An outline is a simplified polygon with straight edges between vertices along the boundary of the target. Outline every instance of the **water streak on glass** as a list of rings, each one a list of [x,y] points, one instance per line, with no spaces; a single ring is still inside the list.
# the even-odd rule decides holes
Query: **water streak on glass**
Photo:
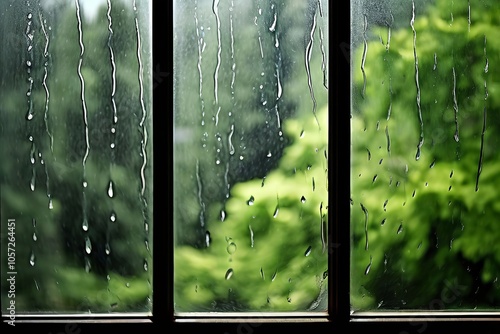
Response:
[[[424,125],[422,116],[421,103],[421,93],[419,79],[419,65],[416,45],[417,39],[417,33],[414,26],[415,18],[415,4],[413,0],[412,1],[412,15],[410,23],[413,33],[413,51],[415,67],[415,72],[416,96],[416,101],[419,121],[420,123],[420,137],[419,142],[417,146],[417,152],[415,158],[417,160],[419,160],[421,156],[421,148],[424,142]]]
[[[308,81],[308,85],[312,102],[313,103],[312,112],[315,117],[317,122],[318,128],[321,128],[319,121],[316,114],[317,103],[316,100],[312,80],[310,65],[312,52],[314,41],[314,35],[316,28],[317,23],[316,12],[316,8],[313,12],[313,17],[312,23],[311,30],[305,52],[305,64],[307,75]]]
[[[368,45],[367,38],[366,34],[368,29],[368,20],[367,15],[364,15],[363,34],[363,44],[364,42],[363,54],[361,62],[361,69],[363,76],[363,88],[361,93],[363,98],[364,98],[366,94],[367,76],[366,78],[365,66],[368,49]]]
[[[218,95],[218,83],[219,79],[218,78],[221,61],[221,54],[222,50],[221,43],[221,32],[219,12],[219,0],[213,0],[213,4],[212,9],[215,16],[217,29],[217,43],[218,47],[217,54],[217,62],[214,74],[214,90],[215,104],[217,105],[219,104]]]
[[[49,106],[50,94],[47,82],[48,74],[48,68],[50,59],[49,56],[49,37],[46,26],[46,20],[42,18],[42,14],[40,11],[39,16],[40,23],[45,39],[45,43],[43,55],[44,57],[44,75],[42,84],[44,88],[46,96],[44,114],[44,119],[46,132],[49,137],[50,143],[50,150],[53,154],[53,136],[50,130],[48,117],[49,115]]]
[[[455,67],[452,68],[453,78],[453,106],[455,117],[455,131],[454,138],[456,142],[459,142],[459,129],[458,114],[459,110],[457,101],[456,90],[456,78]]]

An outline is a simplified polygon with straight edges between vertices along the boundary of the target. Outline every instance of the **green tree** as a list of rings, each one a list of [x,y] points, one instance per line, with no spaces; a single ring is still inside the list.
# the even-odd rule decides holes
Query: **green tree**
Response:
[[[499,47],[495,37],[499,12],[492,0],[471,6],[470,11],[466,2],[450,4],[446,1],[437,1],[422,15],[417,15],[411,25],[393,30],[390,45],[371,36],[386,36],[387,27],[369,28],[364,70],[366,75],[366,82],[359,67],[355,66],[354,77],[352,131],[352,209],[351,224],[353,245],[351,294],[353,309],[429,309],[436,300],[439,308],[487,309],[496,305],[500,297],[497,281],[499,264],[497,241],[500,235],[495,226],[500,208],[497,195],[498,179],[496,144],[498,140],[499,121],[496,111],[500,106],[497,96],[498,84],[495,79],[496,68],[488,65],[498,63]],[[362,64],[364,45],[360,44],[354,55],[354,64]],[[443,295],[455,284],[454,297],[443,300]],[[420,157],[417,152],[422,140]]]
[[[190,246],[178,246],[175,250],[175,269],[174,273],[175,303],[177,311],[299,311],[314,307],[327,288],[328,258],[329,250],[327,225],[328,219],[328,128],[318,130],[315,118],[310,115],[287,120],[282,127],[291,144],[285,150],[277,168],[270,171],[264,181],[258,178],[236,184],[231,189],[231,198],[226,202],[227,218],[223,221],[210,221],[205,246],[198,249]],[[327,107],[322,107],[318,115],[321,124],[327,124]]]
[[[150,71],[144,71],[144,101],[148,114],[144,127],[139,126],[142,116],[135,16],[132,6],[114,0],[111,12],[113,34],[111,40],[106,6],[101,7],[95,19],[89,21],[84,11],[80,12],[83,50],[81,46],[75,5],[64,1],[48,5],[39,1],[0,3],[0,36],[10,36],[7,42],[13,48],[2,48],[0,70],[1,178],[1,218],[16,218],[17,282],[16,304],[18,313],[42,311],[69,312],[150,311],[151,283],[151,247],[150,238],[152,203],[150,183],[141,196],[142,142],[146,131],[151,131]],[[138,12],[138,20],[142,38],[143,68],[151,68],[148,20],[149,13]],[[114,97],[118,119],[113,135],[112,67],[109,45],[113,46],[116,71],[116,91]],[[84,87],[85,107],[81,99],[82,91],[78,69],[80,58]],[[86,152],[85,121],[88,125],[89,150],[88,159],[84,160]],[[151,160],[145,167],[144,178],[151,182]],[[2,222],[2,248],[6,243],[6,224]],[[150,140],[144,148],[147,157],[151,157],[152,148]],[[6,259],[2,257],[2,274],[6,272]],[[109,195],[110,181],[113,185],[113,196]],[[115,150],[109,147],[115,142]],[[87,111],[86,120],[82,109]]]

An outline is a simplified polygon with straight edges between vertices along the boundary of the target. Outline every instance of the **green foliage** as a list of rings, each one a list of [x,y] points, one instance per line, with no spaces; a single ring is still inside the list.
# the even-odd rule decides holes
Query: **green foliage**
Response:
[[[415,35],[410,26],[394,30],[388,47],[372,36],[387,36],[387,28],[373,27],[370,31],[365,65],[366,79],[366,94],[362,97],[363,77],[359,66],[354,69],[354,96],[352,127],[352,190],[351,225],[353,246],[352,255],[351,303],[355,310],[386,309],[430,309],[434,301],[439,301],[439,308],[491,308],[499,303],[500,293],[497,283],[500,263],[498,243],[500,232],[496,227],[500,208],[498,197],[499,158],[495,148],[499,138],[500,124],[497,111],[500,107],[496,77],[499,72],[493,64],[499,63],[500,45],[495,37],[500,13],[491,1],[472,8],[469,30],[467,3],[460,3],[451,8],[448,1],[438,1],[422,16],[417,16],[414,23]],[[444,298],[452,281],[460,285],[451,298]],[[363,44],[354,53],[354,64],[361,64]],[[421,134],[424,140],[420,158],[416,158]],[[487,116],[483,144],[482,139],[484,112]],[[420,95],[421,128],[419,117],[418,91]],[[417,72],[414,51],[414,37],[418,66]],[[459,141],[454,140],[458,123]]]
[[[325,107],[317,114],[323,129],[319,130],[312,114],[300,118],[287,120],[283,126],[284,132],[292,144],[285,149],[278,166],[267,174],[265,179],[257,178],[236,184],[231,189],[231,195],[226,204],[226,217],[224,221],[216,220],[208,222],[209,243],[198,249],[188,246],[177,246],[175,250],[175,305],[177,311],[247,311],[298,311],[307,309],[327,286],[328,233],[326,223],[328,219],[327,146],[328,133],[327,124],[327,108]],[[232,274],[228,278],[228,269]]]

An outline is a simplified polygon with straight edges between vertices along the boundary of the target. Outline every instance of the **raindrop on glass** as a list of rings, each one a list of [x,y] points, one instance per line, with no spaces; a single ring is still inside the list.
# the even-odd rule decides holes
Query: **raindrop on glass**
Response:
[[[368,275],[370,271],[372,263],[372,256],[370,256],[370,261],[365,270],[365,275]]]
[[[209,247],[210,245],[211,240],[211,236],[209,231],[206,231],[205,238],[206,247]]]
[[[306,250],[304,254],[305,257],[306,255],[306,257],[310,255],[312,248],[310,245]]]
[[[35,264],[35,255],[33,251],[32,250],[30,257],[29,262],[31,266],[34,266]]]
[[[114,188],[112,180],[111,182],[110,180],[108,188],[108,192],[107,192],[109,197],[112,198],[114,197]]]
[[[88,254],[90,254],[92,250],[92,245],[90,240],[89,237],[86,237],[85,240],[85,252]]]
[[[88,221],[85,217],[82,224],[82,227],[83,231],[88,231],[89,225],[88,226]]]
[[[86,258],[85,261],[85,270],[88,274],[90,272],[91,268],[91,264],[88,258]]]
[[[254,204],[254,196],[251,196],[247,202],[247,206],[248,205],[250,206]]]
[[[403,231],[403,227],[402,223],[401,223],[397,231],[397,234],[399,234]]]
[[[277,205],[274,212],[273,217],[274,218],[276,218],[278,216],[279,210],[279,205]]]
[[[230,254],[234,254],[237,248],[236,244],[234,242],[230,242],[227,247],[227,252]]]
[[[273,274],[271,278],[271,281],[274,281],[277,275],[277,269]]]
[[[233,269],[231,268],[229,268],[226,273],[225,275],[225,279],[228,280],[232,277],[233,273]]]

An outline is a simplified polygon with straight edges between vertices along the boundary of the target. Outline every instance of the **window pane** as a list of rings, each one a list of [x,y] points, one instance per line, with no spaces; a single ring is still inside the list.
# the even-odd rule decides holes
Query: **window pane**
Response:
[[[152,279],[152,204],[151,49],[151,2],[143,1],[29,1],[0,1],[0,34],[2,41],[0,53],[0,138],[2,257],[2,313],[7,315],[33,313],[77,313],[151,312]]]
[[[495,310],[500,302],[498,242],[500,233],[497,225],[500,208],[498,198],[498,134],[496,65],[499,61],[498,26],[499,10],[495,1],[379,1],[352,2],[352,90],[351,235],[352,239],[351,276],[351,303],[353,311],[380,310]]]
[[[199,1],[174,1],[174,224],[175,237],[174,292],[176,312],[243,312],[327,311],[328,256],[329,252],[327,223],[328,217],[328,7],[325,1]]]

